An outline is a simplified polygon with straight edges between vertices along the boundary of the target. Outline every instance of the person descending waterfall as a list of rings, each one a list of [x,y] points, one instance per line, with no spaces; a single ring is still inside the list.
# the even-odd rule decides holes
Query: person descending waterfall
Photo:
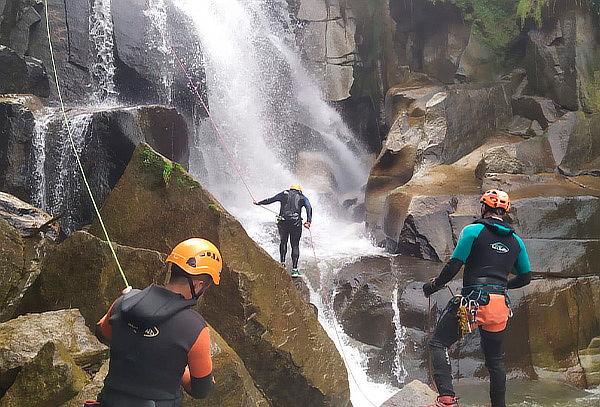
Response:
[[[301,276],[298,270],[299,250],[299,244],[302,233],[302,220],[301,211],[303,206],[306,211],[307,220],[304,224],[305,228],[310,229],[312,218],[312,207],[307,197],[303,195],[301,186],[297,184],[292,184],[289,190],[285,190],[270,198],[258,202],[253,200],[254,205],[267,205],[276,202],[280,202],[281,204],[278,220],[278,229],[280,237],[280,262],[285,266],[288,242],[290,240],[292,251],[292,266],[291,277],[297,277]]]
[[[505,407],[506,376],[503,358],[503,341],[505,329],[511,312],[507,290],[523,287],[531,282],[530,263],[523,241],[515,234],[514,230],[504,219],[510,208],[510,199],[507,193],[499,190],[487,190],[480,199],[482,218],[467,226],[463,229],[451,258],[438,277],[423,285],[424,296],[428,297],[445,286],[459,271],[464,263],[463,286],[460,294],[451,299],[441,316],[429,345],[433,364],[433,377],[439,393],[436,403],[427,407],[459,407],[453,387],[450,362],[446,349],[473,329],[479,327],[482,348],[486,366],[490,374],[490,395],[492,407]],[[508,278],[511,273],[517,274],[512,279]]]
[[[210,241],[198,238],[191,238],[177,245],[167,259],[170,275],[169,283],[165,287],[153,284],[142,290],[130,290],[115,301],[106,314],[97,324],[96,334],[101,341],[110,345],[110,360],[109,371],[104,382],[104,387],[99,396],[99,402],[102,407],[179,407],[182,401],[181,385],[193,398],[205,398],[213,386],[212,367],[210,348],[209,330],[202,316],[192,309],[201,295],[213,284],[219,285],[222,261],[219,251]]]

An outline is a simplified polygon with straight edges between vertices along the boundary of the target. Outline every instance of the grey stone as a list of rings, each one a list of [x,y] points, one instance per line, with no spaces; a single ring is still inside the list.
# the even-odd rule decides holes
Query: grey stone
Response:
[[[544,97],[532,96],[522,96],[512,99],[512,106],[514,113],[532,120],[536,120],[541,125],[543,129],[547,129],[550,124],[555,122],[559,115],[553,101]]]
[[[41,348],[49,341],[61,342],[79,366],[83,366],[98,363],[107,357],[108,351],[107,347],[102,344],[93,336],[85,325],[85,321],[77,309],[73,309],[46,312],[39,314],[28,314],[0,324],[0,389],[7,389],[14,380],[19,369],[35,358]]]
[[[57,239],[60,233],[60,228],[56,225],[48,225],[41,231],[41,227],[47,224],[53,218],[42,210],[31,205],[7,193],[0,192],[0,217],[4,219],[24,237],[29,237],[39,232],[43,232],[53,239]]]
[[[353,70],[353,66],[345,66],[329,64],[326,64],[325,73],[325,94],[327,99],[331,101],[341,101],[350,98],[350,90],[354,81]]]
[[[327,4],[325,0],[299,0],[300,6],[297,15],[298,20],[319,21],[324,21],[329,19],[328,15],[328,11]]]
[[[582,112],[577,112],[577,122],[574,133],[571,136],[563,159],[560,163],[560,170],[567,175],[600,175],[600,113],[587,115]]]
[[[301,48],[305,55],[305,57],[311,61],[323,62],[327,60],[326,41],[326,36],[327,22],[309,22],[301,28],[300,40]]]
[[[486,174],[495,173],[524,174],[531,174],[545,172],[552,172],[557,165],[553,157],[550,145],[546,137],[535,137],[528,140],[521,142],[493,148],[487,151],[476,169],[476,176],[479,178],[484,178]]]
[[[417,380],[415,380],[407,384],[398,392],[388,400],[382,404],[382,407],[397,407],[420,406],[428,405],[434,403],[437,395],[429,386]]]
[[[569,112],[562,116],[554,123],[548,127],[547,132],[548,139],[551,147],[555,162],[561,163],[567,151],[569,144],[569,140],[576,130],[577,120],[577,112]]]
[[[516,115],[508,126],[507,130],[510,134],[518,136],[525,137],[529,135],[529,131],[532,124],[532,120],[523,117],[518,115]]]
[[[524,239],[531,261],[532,270],[538,273],[567,277],[576,277],[594,275],[600,274],[596,266],[600,260],[600,240],[581,240],[572,238],[567,240],[561,239]]]
[[[26,56],[25,60],[27,67],[27,92],[40,97],[46,98],[50,96],[50,87],[48,75],[42,61],[32,57]]]
[[[27,88],[27,66],[25,60],[18,55],[15,51],[0,44],[0,94],[5,93],[25,93]]]
[[[89,66],[89,57],[92,50],[90,42],[90,34],[89,30],[90,18],[90,5],[89,0],[64,0],[66,15],[66,22],[68,29],[68,42],[69,62],[77,65],[85,69]]]

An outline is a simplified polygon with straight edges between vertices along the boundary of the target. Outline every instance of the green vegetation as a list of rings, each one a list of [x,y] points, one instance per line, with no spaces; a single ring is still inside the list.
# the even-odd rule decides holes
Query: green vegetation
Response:
[[[549,0],[520,0],[517,9],[517,14],[521,21],[522,26],[528,18],[532,18],[536,23],[539,27],[542,23],[542,11],[544,7],[548,5]]]
[[[209,204],[209,209],[210,209],[218,216],[222,215],[222,212],[219,207],[215,204]]]
[[[591,77],[584,82],[582,88],[583,97],[586,109],[589,112],[600,112],[600,71],[595,71]]]

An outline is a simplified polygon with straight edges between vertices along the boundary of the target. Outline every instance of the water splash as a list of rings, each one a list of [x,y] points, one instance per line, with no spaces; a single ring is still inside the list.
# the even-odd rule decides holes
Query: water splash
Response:
[[[89,26],[90,38],[93,49],[89,56],[93,59],[90,66],[90,72],[92,80],[93,88],[92,100],[97,103],[106,103],[111,104],[116,100],[117,94],[114,81],[115,69],[113,27],[111,11],[111,0],[94,0],[89,20]]]
[[[407,332],[406,327],[402,326],[400,312],[398,304],[399,288],[397,283],[392,294],[392,308],[394,312],[393,322],[395,327],[396,351],[394,359],[394,368],[393,372],[399,384],[405,384],[408,377],[408,373],[404,365],[403,359],[406,346],[406,340]]]
[[[81,175],[76,163],[68,133],[68,127],[60,121],[61,129],[56,134],[57,139],[52,143],[56,146],[54,168],[50,169],[51,175],[48,179],[46,211],[55,217],[63,213],[67,216],[60,222],[63,229],[68,235],[77,229],[77,220],[73,217],[77,208],[77,203],[84,195]],[[74,141],[76,151],[81,155],[83,151],[85,142],[85,134],[94,115],[87,113],[69,117],[71,133]]]
[[[174,78],[173,73],[173,67],[174,63],[172,54],[169,48],[170,39],[167,21],[167,8],[165,0],[148,0],[148,8],[144,10],[144,14],[150,21],[149,31],[147,35],[148,40],[147,44],[148,48],[148,52],[152,52],[154,56],[160,60],[158,66],[162,90],[159,94],[164,100],[164,103],[171,104],[173,95],[172,88]]]
[[[33,169],[31,177],[32,196],[31,199],[32,205],[45,210],[47,206],[46,199],[46,186],[47,180],[45,167],[46,163],[46,140],[48,127],[54,116],[55,112],[47,108],[37,114],[35,118],[34,131],[32,137],[32,155]]]

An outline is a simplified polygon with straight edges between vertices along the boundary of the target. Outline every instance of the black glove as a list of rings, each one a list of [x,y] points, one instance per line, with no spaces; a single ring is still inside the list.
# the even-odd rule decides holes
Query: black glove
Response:
[[[433,293],[437,292],[440,288],[436,286],[435,279],[433,279],[428,282],[424,284],[422,288],[424,293],[425,297],[430,297]]]

